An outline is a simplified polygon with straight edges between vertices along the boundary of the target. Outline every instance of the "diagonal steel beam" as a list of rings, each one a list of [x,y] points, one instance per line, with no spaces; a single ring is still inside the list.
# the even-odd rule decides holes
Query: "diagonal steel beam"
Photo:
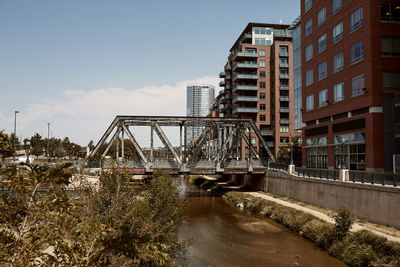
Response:
[[[256,157],[258,159],[260,158],[258,153],[257,151],[251,143],[251,142],[245,132],[243,132],[242,135],[242,137],[247,144],[251,151]],[[250,159],[252,158],[250,157],[249,157]],[[250,154],[249,156],[251,156]]]
[[[168,148],[171,152],[175,158],[176,160],[181,166],[182,162],[172,145],[162,130],[160,126],[156,123],[154,125],[154,128],[161,141],[162,141],[166,148]]]
[[[113,121],[107,130],[103,135],[101,139],[98,142],[94,149],[89,155],[87,158],[90,158],[96,154],[100,148],[105,142],[111,133],[117,125],[119,121],[119,117],[117,116]]]
[[[194,151],[190,158],[188,162],[189,165],[193,163],[194,161],[194,160],[199,153],[201,149],[206,141],[211,131],[212,127],[207,127],[202,133],[199,138],[197,143],[195,145]]]
[[[225,141],[223,145],[219,150],[217,153],[218,156],[226,149],[229,142],[233,136],[234,132],[234,131],[233,127],[232,129]],[[214,158],[214,161],[217,161],[218,159],[218,157]]]
[[[143,163],[148,163],[148,161],[142,150],[140,146],[129,129],[129,128],[125,126],[126,125],[122,123],[122,127],[123,129],[127,134],[129,138],[132,142],[139,155],[142,159],[145,162]]]
[[[111,148],[113,143],[119,135],[120,131],[121,133],[121,128],[118,127],[118,128],[114,134],[106,148],[101,157],[104,158],[108,152],[110,148]],[[102,145],[101,143],[100,147]]]
[[[271,161],[274,162],[275,162],[275,159],[268,146],[261,134],[259,130],[256,126],[254,122],[254,121],[251,120],[249,123],[251,127],[261,143],[264,148],[267,152],[269,156]]]

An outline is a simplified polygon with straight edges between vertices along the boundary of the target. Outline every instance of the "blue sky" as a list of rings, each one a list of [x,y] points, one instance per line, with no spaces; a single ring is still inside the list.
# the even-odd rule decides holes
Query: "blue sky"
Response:
[[[190,81],[202,81],[217,85],[218,75],[225,63],[230,48],[248,22],[285,23],[290,24],[298,15],[300,2],[296,0],[231,1],[219,0],[209,1],[173,0],[169,1],[103,0],[25,0],[0,0],[0,128],[8,132],[13,131],[14,111],[19,109],[17,134],[25,138],[37,132],[43,135],[47,135],[47,122],[51,122],[53,135],[59,137],[69,136],[72,140],[85,145],[93,138],[96,142],[116,114],[154,115],[185,115],[185,84]],[[144,101],[152,102],[143,105]]]

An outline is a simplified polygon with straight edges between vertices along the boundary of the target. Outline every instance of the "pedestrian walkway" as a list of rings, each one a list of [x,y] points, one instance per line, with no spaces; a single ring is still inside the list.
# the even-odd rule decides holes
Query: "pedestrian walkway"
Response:
[[[273,197],[267,195],[259,192],[243,192],[246,194],[250,195],[254,197],[262,198],[276,203],[285,206],[298,210],[299,210],[312,215],[326,222],[334,224],[335,223],[334,219],[323,213],[319,211],[318,211],[305,207],[283,200]],[[369,227],[363,226],[357,223],[354,223],[351,230],[352,232],[356,232],[362,230],[367,230],[377,235],[382,236],[386,238],[390,241],[399,242],[400,244],[400,238],[378,231]]]

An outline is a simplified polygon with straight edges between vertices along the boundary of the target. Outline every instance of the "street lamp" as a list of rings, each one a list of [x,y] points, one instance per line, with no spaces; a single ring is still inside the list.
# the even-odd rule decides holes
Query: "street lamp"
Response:
[[[341,169],[345,169],[344,166],[344,148],[346,140],[347,139],[343,138],[341,139],[342,147],[342,156]]]
[[[19,113],[19,111],[14,111],[14,116],[15,114],[14,119],[14,134],[13,145],[14,150],[16,146],[16,122],[17,113]],[[15,162],[15,153],[14,155],[14,164]]]
[[[31,143],[32,142],[28,141],[26,143],[26,149],[25,147],[26,151],[26,156],[27,156],[26,160],[26,164],[29,165],[30,163],[30,159],[29,159],[30,157]]]
[[[292,139],[290,142],[291,159],[290,164],[291,165],[293,165],[293,151],[294,143]]]

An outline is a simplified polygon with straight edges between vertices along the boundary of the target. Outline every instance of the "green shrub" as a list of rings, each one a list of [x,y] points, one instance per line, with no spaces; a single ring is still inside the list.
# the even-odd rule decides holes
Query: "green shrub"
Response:
[[[332,243],[332,238],[333,226],[328,223],[327,223],[315,218],[306,223],[301,227],[301,231],[303,232],[303,236],[315,243],[319,246],[325,249],[329,249]]]
[[[335,225],[333,235],[334,235],[334,239],[338,240],[342,240],[343,238],[347,236],[354,222],[354,217],[353,217],[348,209],[344,207],[340,207],[338,211],[337,215],[331,216],[333,217],[335,221]]]
[[[370,245],[364,244],[361,245],[352,243],[344,249],[342,256],[338,258],[342,260],[347,264],[351,266],[358,267],[360,267],[369,266],[371,262],[372,262],[377,260],[377,256]]]
[[[249,204],[249,210],[252,212],[256,213],[260,213],[263,209],[266,204],[263,200],[259,199],[260,200],[256,200]]]

